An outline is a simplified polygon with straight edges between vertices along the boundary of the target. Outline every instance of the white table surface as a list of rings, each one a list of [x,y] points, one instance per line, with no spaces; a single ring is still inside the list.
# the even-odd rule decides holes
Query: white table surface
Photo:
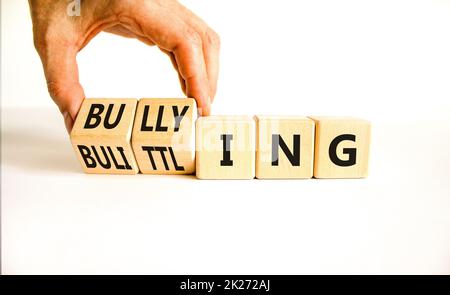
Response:
[[[8,109],[2,108],[1,210],[2,228],[2,270],[8,274],[204,274],[240,274],[405,273],[450,274],[450,118],[443,118],[373,122],[373,140],[369,179],[359,180],[293,180],[201,181],[192,176],[116,176],[83,174],[71,146],[60,116],[56,109]]]

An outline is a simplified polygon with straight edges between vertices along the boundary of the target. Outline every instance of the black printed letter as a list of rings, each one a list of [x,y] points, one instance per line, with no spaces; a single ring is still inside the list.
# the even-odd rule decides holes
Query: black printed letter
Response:
[[[294,166],[300,166],[300,134],[293,134],[293,153],[291,153],[288,147],[281,136],[278,134],[272,134],[272,166],[278,166],[279,162],[278,163],[279,156],[278,145],[280,147],[288,159],[290,163]]]
[[[77,145],[77,146],[82,157],[87,168],[94,168],[97,166],[96,162],[92,156],[91,155],[90,149],[86,146],[82,145]]]
[[[112,104],[111,103],[108,107],[108,109],[105,118],[104,127],[107,129],[111,129],[115,128],[119,124],[124,111],[126,105],[125,104],[121,104],[118,114],[114,123],[110,124],[109,121],[112,111],[114,105]]]
[[[220,165],[223,166],[233,166],[233,161],[231,160],[230,143],[233,138],[233,135],[231,134],[222,134],[220,137],[223,142],[223,160],[221,160]]]
[[[337,153],[337,147],[340,142],[347,140],[355,142],[356,140],[356,136],[352,134],[344,134],[336,137],[331,143],[329,147],[329,156],[331,161],[335,164],[339,166],[346,167],[351,166],[356,164],[356,152],[357,154],[356,148],[345,148],[343,149],[343,153],[349,155],[348,160],[343,160],[338,158]]]
[[[88,113],[84,127],[86,129],[93,129],[97,127],[98,127],[101,122],[101,118],[100,115],[104,110],[104,105],[100,104],[92,104]],[[96,120],[93,122],[95,123],[91,123],[92,119]],[[97,113],[96,111],[97,109]]]
[[[184,106],[183,110],[182,110],[181,114],[178,114],[178,106],[172,106],[173,112],[174,113],[175,123],[174,132],[178,132],[179,130],[180,125],[181,121],[185,115],[189,108],[189,106]]]

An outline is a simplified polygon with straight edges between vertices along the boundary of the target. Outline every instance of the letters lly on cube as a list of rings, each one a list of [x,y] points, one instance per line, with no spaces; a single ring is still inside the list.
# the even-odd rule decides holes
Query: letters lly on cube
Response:
[[[137,101],[136,99],[84,99],[70,135],[72,144],[83,168],[86,173],[121,174],[136,174],[138,169],[130,143],[131,136]]]
[[[192,174],[195,170],[195,128],[194,124],[197,114],[196,104],[194,99],[190,98],[185,99],[169,98],[162,99],[153,98],[149,99],[139,99],[132,136],[132,145],[134,152],[140,171],[145,174]]]
[[[243,116],[212,116],[208,117],[200,117],[196,123],[196,174],[199,179],[253,179],[255,175],[255,123],[252,118]]]

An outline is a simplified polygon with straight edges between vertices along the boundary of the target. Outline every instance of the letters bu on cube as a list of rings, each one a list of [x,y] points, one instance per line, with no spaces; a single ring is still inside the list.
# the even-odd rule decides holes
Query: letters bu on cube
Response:
[[[259,116],[253,118],[245,116],[213,116],[197,118],[197,110],[195,100],[191,98],[139,99],[85,99],[80,110],[71,133],[71,141],[81,165],[86,173],[122,174],[135,174],[139,172],[146,174],[196,174],[199,179],[254,179],[291,179],[324,178],[360,178],[368,176],[368,167],[371,127],[369,122],[361,119],[344,117]]]

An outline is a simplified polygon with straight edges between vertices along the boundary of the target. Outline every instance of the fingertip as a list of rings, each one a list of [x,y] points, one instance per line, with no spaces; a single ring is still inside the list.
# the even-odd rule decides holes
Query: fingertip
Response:
[[[73,98],[70,105],[69,106],[69,112],[71,118],[74,123],[76,119],[79,111],[83,102],[85,98],[84,92],[81,88],[80,90],[81,90],[78,94],[78,95]]]
[[[199,116],[207,116],[210,114],[211,102],[208,89],[208,82],[205,76],[195,77],[186,80],[186,88],[188,97],[192,97],[196,100],[198,111]]]
[[[64,120],[66,129],[70,136],[70,134],[73,127],[74,121],[74,120],[70,114],[68,114],[70,113],[66,111],[62,113]]]
[[[198,113],[199,116],[209,116],[210,114],[210,109],[208,108],[200,108]]]
[[[201,101],[197,100],[198,108],[197,108],[199,117],[200,116],[209,116],[211,112],[211,108],[210,99],[208,98],[205,99]]]
[[[79,111],[84,100],[84,91],[79,84],[75,87],[68,87],[64,95],[59,96],[55,96],[55,100],[60,110],[65,122],[65,126],[69,134],[70,134],[76,119]]]

